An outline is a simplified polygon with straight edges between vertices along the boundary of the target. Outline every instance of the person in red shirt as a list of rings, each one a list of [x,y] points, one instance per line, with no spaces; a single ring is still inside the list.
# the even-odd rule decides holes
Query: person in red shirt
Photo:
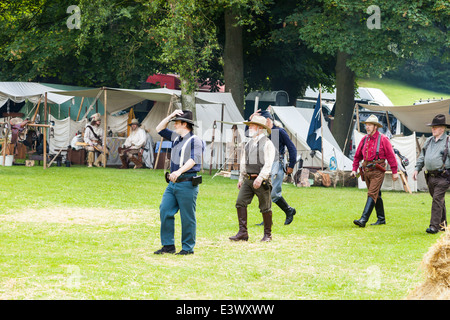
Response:
[[[371,225],[378,225],[386,223],[383,203],[381,196],[381,187],[384,179],[386,168],[386,159],[390,166],[392,171],[392,177],[395,182],[398,179],[397,164],[393,148],[388,138],[384,135],[378,132],[378,128],[383,126],[378,122],[378,118],[373,114],[364,122],[367,133],[363,138],[359,144],[354,157],[351,176],[355,176],[361,161],[363,161],[361,168],[361,177],[366,183],[368,190],[368,194],[367,201],[360,219],[352,222],[361,227],[365,227],[373,209],[375,207],[377,215],[377,221]]]

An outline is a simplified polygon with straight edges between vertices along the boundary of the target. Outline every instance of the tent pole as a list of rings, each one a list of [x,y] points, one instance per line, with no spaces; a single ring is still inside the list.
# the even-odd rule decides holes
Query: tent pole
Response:
[[[323,116],[322,109],[321,92],[321,84],[319,84],[319,94],[320,112],[321,130],[321,164],[322,172],[324,167],[323,152]]]
[[[154,169],[155,171],[158,164],[159,159],[162,146],[162,143],[164,139],[165,138],[161,137],[159,146],[156,159],[155,162],[153,170]],[[173,101],[175,96],[174,93],[171,97],[171,98],[167,114],[166,118],[167,117],[170,115],[173,104]],[[165,167],[164,168],[165,170]]]
[[[43,155],[44,153],[43,166],[45,170],[47,166],[47,150],[46,152],[47,146],[47,138],[46,140],[47,133],[47,129],[45,128],[43,128],[44,140],[44,146]],[[47,92],[45,92],[44,109],[44,124],[48,124],[47,113]]]
[[[77,121],[79,121],[79,119],[82,107],[84,101],[84,97],[82,97],[82,98],[79,109],[78,114],[76,120]]]
[[[104,156],[103,161],[104,159],[103,167],[106,168],[106,164],[107,160],[106,161],[107,156],[106,149],[106,144],[107,126],[107,90],[108,89],[104,88],[104,124],[103,143],[103,147],[102,145],[103,152],[102,152]]]
[[[210,175],[212,174],[212,170],[213,154],[213,149],[215,137],[216,120],[214,120],[213,125],[212,140],[211,145],[210,149],[211,148],[210,165],[209,173]]]
[[[223,130],[224,112],[224,108],[225,104],[223,103],[222,102],[221,119],[221,142],[220,149],[221,153],[220,154],[220,160],[223,164],[223,142],[224,144],[223,137]]]

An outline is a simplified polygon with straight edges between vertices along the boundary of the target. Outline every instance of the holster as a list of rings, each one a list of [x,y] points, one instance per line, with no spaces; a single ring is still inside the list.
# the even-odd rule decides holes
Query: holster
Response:
[[[360,177],[362,181],[365,181],[364,171],[363,167],[360,166],[359,169]]]

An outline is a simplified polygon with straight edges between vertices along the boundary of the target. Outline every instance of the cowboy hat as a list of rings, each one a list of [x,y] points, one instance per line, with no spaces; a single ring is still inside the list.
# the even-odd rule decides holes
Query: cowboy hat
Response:
[[[91,121],[99,121],[101,120],[101,116],[100,113],[96,113],[91,116]]]
[[[254,115],[251,121],[244,121],[244,124],[248,125],[253,124],[260,126],[267,130],[267,131],[269,135],[271,134],[271,130],[266,124],[266,118],[262,116],[256,115]]]
[[[450,125],[448,124],[446,124],[446,118],[444,114],[438,114],[433,118],[432,123],[426,125],[429,126],[446,126],[447,128],[450,127]]]
[[[378,127],[382,127],[383,125],[379,122],[377,117],[373,114],[372,114],[366,119],[367,120],[362,122],[365,124],[370,123],[376,125]]]
[[[193,120],[193,116],[191,111],[187,110],[183,110],[183,112],[182,114],[175,117],[170,120],[171,122],[174,121],[181,121],[192,124],[193,126],[198,127]]]
[[[128,125],[130,126],[134,124],[135,124],[139,126],[141,126],[141,125],[138,120],[139,119],[134,119],[136,118],[132,119],[131,121]]]

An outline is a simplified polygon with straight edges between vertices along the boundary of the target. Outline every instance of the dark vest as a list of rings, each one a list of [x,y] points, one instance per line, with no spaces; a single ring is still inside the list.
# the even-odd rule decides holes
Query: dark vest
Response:
[[[255,146],[252,140],[248,142],[245,146],[245,153],[246,157],[245,161],[246,167],[246,172],[249,174],[259,174],[264,165],[264,148],[266,141],[267,143],[268,137],[264,136],[260,138]]]

